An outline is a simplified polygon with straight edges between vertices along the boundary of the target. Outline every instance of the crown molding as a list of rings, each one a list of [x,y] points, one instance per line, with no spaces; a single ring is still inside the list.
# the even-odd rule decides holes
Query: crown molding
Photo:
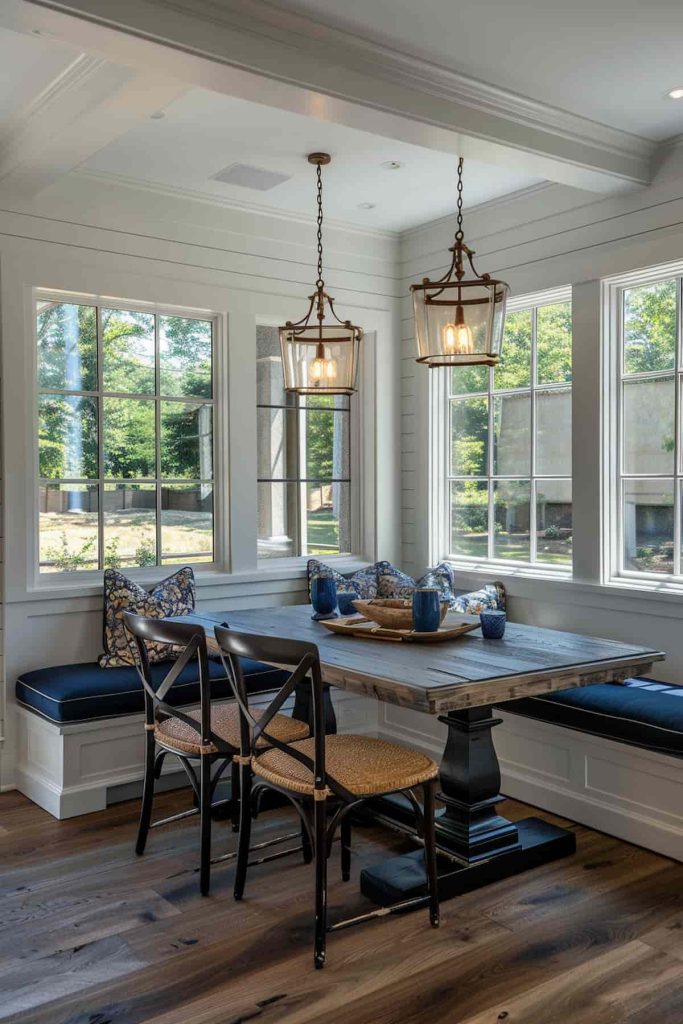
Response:
[[[478,213],[515,204],[523,200],[531,198],[560,187],[551,182],[542,182],[465,208],[464,213],[467,219]],[[406,240],[420,235],[426,232],[430,233],[455,225],[457,213],[450,213],[407,229],[401,232],[401,237]]]
[[[42,132],[44,124],[52,119],[53,110],[59,105],[59,120],[63,119],[65,110],[69,111],[74,105],[78,106],[81,93],[106,65],[105,60],[84,54],[80,54],[39,93],[14,117],[9,121],[0,141],[0,176],[9,168],[22,160],[29,141],[33,139],[36,132]]]
[[[285,9],[267,0],[151,0],[154,5],[215,23],[266,36],[285,44],[299,46],[312,43],[324,48],[321,56],[384,77],[442,98],[462,103],[474,109],[504,117],[517,123],[551,132],[571,142],[589,143],[607,152],[621,156],[638,156],[647,160],[655,155],[658,144],[651,140],[584,117],[466,75],[418,56],[331,26]]]
[[[295,223],[314,226],[317,218],[312,214],[286,211],[253,202],[223,197],[199,190],[172,186],[111,172],[78,169],[71,172],[70,176],[151,193],[175,200],[187,200],[225,209],[238,211]],[[349,222],[333,219],[325,216],[325,226],[364,237],[396,241],[402,232],[392,230],[366,227]]]
[[[80,48],[105,52],[113,60],[144,67],[152,66],[185,82],[308,114],[324,108],[329,119],[489,162],[510,162],[548,180],[604,194],[641,187],[652,180],[657,154],[657,143],[477,80],[412,53],[341,30],[261,0],[116,0],[32,0],[25,6],[42,11],[42,22],[60,38],[81,40]],[[299,93],[283,91],[279,99],[276,86],[282,82]]]

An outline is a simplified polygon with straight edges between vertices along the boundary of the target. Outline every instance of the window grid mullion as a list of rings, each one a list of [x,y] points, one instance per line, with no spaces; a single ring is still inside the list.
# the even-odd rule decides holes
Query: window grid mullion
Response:
[[[495,553],[495,487],[494,480],[495,458],[495,404],[493,388],[494,384],[494,368],[489,367],[489,392],[487,413],[488,417],[487,471],[488,482],[487,491],[487,518],[488,526],[487,549],[488,560],[493,560]]]
[[[537,319],[538,307],[534,307],[532,311],[531,324],[530,412],[530,470],[529,491],[530,559],[532,564],[537,562],[536,498],[536,397],[537,375]]]
[[[673,557],[673,574],[678,577],[681,572],[681,502],[680,485],[681,463],[681,447],[680,443],[681,423],[680,393],[681,379],[681,338],[682,334],[681,313],[682,308],[681,303],[683,280],[678,277],[676,291],[676,334],[675,357],[675,385],[674,442],[674,478],[673,482],[674,492],[674,534]]]
[[[161,470],[161,436],[160,432],[161,424],[160,396],[161,392],[160,373],[160,349],[159,326],[159,316],[155,313],[154,322],[154,341],[155,363],[154,381],[155,391],[155,461],[156,483],[156,509],[155,526],[156,560],[157,565],[162,565],[162,532],[161,527],[162,505]],[[212,366],[213,364],[213,332],[212,334]]]
[[[96,356],[97,372],[98,442],[98,569],[103,569],[105,556],[104,541],[105,490],[104,483],[104,409],[103,386],[103,350],[101,308],[98,304],[96,308]]]

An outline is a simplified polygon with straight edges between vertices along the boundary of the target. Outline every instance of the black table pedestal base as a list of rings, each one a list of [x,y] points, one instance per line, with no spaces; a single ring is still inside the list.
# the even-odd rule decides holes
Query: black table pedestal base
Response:
[[[558,827],[538,818],[529,818],[517,822],[518,843],[514,849],[496,853],[487,860],[459,864],[450,858],[439,857],[439,895],[441,900],[446,900],[573,853],[577,850],[575,833]],[[416,850],[402,856],[387,859],[361,871],[360,886],[363,895],[380,906],[387,906],[409,898],[426,894],[426,878],[423,850]]]
[[[439,718],[449,729],[440,770],[437,798],[444,806],[436,816],[436,844],[441,853],[439,860],[439,893],[441,899],[447,899],[575,852],[576,844],[575,834],[538,818],[512,822],[497,813],[496,805],[504,799],[500,794],[500,770],[491,733],[501,720],[493,717],[489,707],[476,707],[452,712]],[[365,896],[384,906],[427,892],[423,853],[420,849],[403,856],[391,858],[361,873],[361,890]],[[401,792],[369,800],[361,813],[414,837],[416,824],[413,806]]]

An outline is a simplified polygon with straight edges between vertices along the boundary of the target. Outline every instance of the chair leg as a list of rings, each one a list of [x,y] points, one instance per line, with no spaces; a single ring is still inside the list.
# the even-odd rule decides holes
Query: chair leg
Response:
[[[308,832],[303,820],[301,821],[301,840],[303,860],[304,864],[311,864],[313,857],[313,851]]]
[[[202,896],[208,896],[210,885],[211,833],[211,768],[212,762],[210,757],[203,755],[200,760],[200,890]]]
[[[250,847],[252,815],[252,774],[250,765],[242,763],[239,767],[240,771],[240,814],[238,847],[234,886],[234,900],[242,900],[245,886]]]
[[[155,779],[155,745],[154,734],[150,729],[145,732],[146,742],[146,749],[142,800],[139,824],[135,850],[137,855],[141,856],[144,852],[151,821]]]
[[[231,767],[231,804],[230,808],[232,829],[233,832],[239,832],[240,814],[240,779],[239,764],[233,759]]]
[[[423,785],[424,801],[423,805],[424,825],[424,851],[430,901],[429,908],[431,927],[439,927],[439,912],[438,879],[436,857],[435,826],[434,815],[435,811],[434,788],[434,782],[429,782]]]
[[[340,829],[341,853],[341,869],[343,881],[349,881],[350,877],[351,863],[351,826],[350,817],[347,813],[342,819]]]
[[[324,966],[326,953],[327,913],[327,863],[328,855],[326,830],[327,826],[327,805],[326,800],[314,800],[315,861],[315,937],[314,960],[315,967],[320,969]]]

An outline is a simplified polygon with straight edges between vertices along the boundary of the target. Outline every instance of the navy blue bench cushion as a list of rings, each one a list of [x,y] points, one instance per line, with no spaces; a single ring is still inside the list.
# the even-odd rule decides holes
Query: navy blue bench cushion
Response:
[[[144,711],[143,689],[135,668],[127,667],[103,669],[96,663],[84,663],[45,668],[25,673],[16,682],[16,696],[20,703],[53,722],[62,723],[106,718]],[[243,658],[242,665],[250,694],[277,689],[286,681],[289,673],[258,662]],[[196,664],[190,663],[182,672],[165,699],[171,704],[178,706],[199,702],[199,687]],[[211,659],[209,666],[213,696],[220,698],[232,697],[232,691],[221,662]],[[155,685],[160,684],[173,662],[151,664],[152,679]]]
[[[644,678],[632,678],[621,684],[595,684],[581,688],[572,688],[529,698],[501,703],[499,707],[508,712],[623,742],[636,746],[676,756],[683,756],[683,687]]]

